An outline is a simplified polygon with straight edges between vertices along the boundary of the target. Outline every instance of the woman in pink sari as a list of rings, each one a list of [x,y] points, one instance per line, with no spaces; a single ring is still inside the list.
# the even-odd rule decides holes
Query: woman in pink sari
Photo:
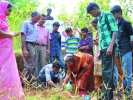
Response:
[[[24,95],[22,87],[20,81],[20,79],[17,66],[15,57],[13,49],[13,45],[12,42],[13,44],[12,37],[14,36],[16,36],[20,33],[16,32],[13,32],[15,33],[10,32],[9,26],[7,20],[6,21],[6,16],[9,16],[11,11],[12,11],[12,6],[9,2],[3,1],[1,1],[0,4],[0,100],[24,100]]]

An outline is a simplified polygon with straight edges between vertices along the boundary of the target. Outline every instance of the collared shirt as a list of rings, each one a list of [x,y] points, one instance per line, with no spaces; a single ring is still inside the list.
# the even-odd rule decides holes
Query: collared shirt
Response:
[[[61,35],[58,31],[56,34],[52,33],[50,33],[51,37],[50,42],[50,56],[58,56],[62,54],[61,51]]]
[[[118,24],[119,31],[117,36],[118,42],[118,46],[121,57],[122,56],[128,52],[132,51],[131,43],[130,40],[130,36],[133,35],[132,26],[130,22],[123,18],[121,18]]]
[[[37,43],[40,44],[47,45],[47,41],[52,38],[51,37],[49,30],[44,26],[39,26],[37,23],[37,27],[36,25],[38,32],[38,38]]]
[[[81,52],[86,53],[93,55],[92,49],[93,45],[93,43],[92,38],[88,36],[88,37],[89,38],[80,40],[79,45],[78,43],[78,48],[80,48],[80,47],[88,45],[89,48],[90,46],[90,49],[85,50],[87,49],[81,50]]]
[[[112,40],[112,32],[117,32],[118,31],[118,27],[115,19],[113,15],[111,15],[113,14],[109,12],[105,12],[101,11],[101,13],[98,17],[98,28],[99,42],[99,49],[102,50],[107,49],[110,44]]]
[[[38,34],[36,27],[36,24],[33,23],[32,20],[30,20],[23,22],[21,25],[21,32],[23,32],[25,37],[25,41],[30,42],[37,42]]]
[[[76,36],[74,35],[70,38],[68,35],[66,38],[66,42],[65,46],[66,50],[66,54],[71,54],[79,52],[78,48],[79,38]]]
[[[52,64],[47,64],[49,65],[46,65],[40,70],[39,75],[44,74],[45,74],[46,80],[47,81],[51,80],[50,72],[54,71],[52,69]],[[57,73],[59,76],[60,79],[62,77],[61,73],[61,70],[60,68],[58,73]]]

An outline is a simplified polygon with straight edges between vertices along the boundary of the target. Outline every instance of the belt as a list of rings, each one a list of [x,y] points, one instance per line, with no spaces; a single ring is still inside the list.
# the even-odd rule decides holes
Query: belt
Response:
[[[39,44],[35,42],[27,42],[25,43],[30,43],[30,44],[43,46],[48,46],[44,44]]]
[[[37,44],[35,45],[46,46],[48,45],[42,44],[35,43]]]

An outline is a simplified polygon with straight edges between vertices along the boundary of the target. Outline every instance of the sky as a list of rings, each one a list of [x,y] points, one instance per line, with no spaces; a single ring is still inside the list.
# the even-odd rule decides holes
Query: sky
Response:
[[[80,0],[39,0],[40,4],[41,2],[39,9],[40,9],[44,6],[45,6],[50,2],[51,2],[55,4],[55,8],[56,9],[52,8],[52,12],[51,16],[53,16],[56,20],[56,17],[59,13],[61,6],[62,5],[66,5],[66,7],[67,5],[66,10],[69,15],[73,12],[74,8]],[[117,0],[111,0],[112,2],[111,1],[111,6],[115,4],[117,4],[119,3],[115,1]]]

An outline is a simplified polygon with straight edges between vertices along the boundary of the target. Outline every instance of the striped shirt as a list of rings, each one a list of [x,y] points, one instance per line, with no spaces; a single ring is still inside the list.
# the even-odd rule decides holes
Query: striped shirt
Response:
[[[66,36],[66,42],[65,46],[66,50],[66,54],[72,54],[78,52],[78,48],[79,38],[75,36],[71,37],[70,39],[69,35],[67,38]]]

